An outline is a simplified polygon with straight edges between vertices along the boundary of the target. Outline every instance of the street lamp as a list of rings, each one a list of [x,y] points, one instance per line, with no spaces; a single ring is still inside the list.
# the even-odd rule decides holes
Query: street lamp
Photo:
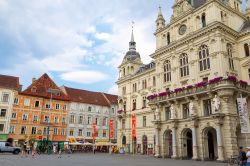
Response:
[[[52,94],[58,95],[60,92],[58,89],[54,89],[50,88],[46,91],[49,93],[50,93],[50,103],[49,114],[49,116],[52,109]],[[49,118],[47,121],[48,124],[47,129],[47,141],[49,141],[49,137],[50,127],[50,115]]]

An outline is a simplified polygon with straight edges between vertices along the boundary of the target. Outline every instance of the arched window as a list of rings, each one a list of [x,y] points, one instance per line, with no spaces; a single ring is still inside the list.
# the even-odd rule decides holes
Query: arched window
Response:
[[[189,71],[188,60],[187,54],[183,53],[182,55],[181,53],[180,60],[180,75],[181,77],[188,76],[189,75]]]
[[[203,13],[201,19],[202,23],[202,27],[206,27],[206,17],[205,13]]]
[[[234,70],[234,65],[232,53],[232,45],[231,44],[227,44],[227,52],[229,60],[229,68],[232,70]]]
[[[210,69],[210,64],[209,51],[207,46],[206,45],[202,45],[199,49],[199,63],[200,71],[204,71],[205,70]]]
[[[170,42],[170,33],[168,31],[167,36],[167,43],[169,46]]]
[[[249,47],[247,43],[244,44],[245,55],[246,57],[250,56],[249,51]]]
[[[164,64],[164,82],[168,82],[171,81],[171,64],[169,60],[167,60]]]

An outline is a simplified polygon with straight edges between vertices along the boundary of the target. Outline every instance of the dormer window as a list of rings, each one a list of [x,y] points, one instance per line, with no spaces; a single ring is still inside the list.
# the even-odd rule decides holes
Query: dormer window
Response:
[[[36,87],[32,87],[31,91],[35,93],[37,89]]]

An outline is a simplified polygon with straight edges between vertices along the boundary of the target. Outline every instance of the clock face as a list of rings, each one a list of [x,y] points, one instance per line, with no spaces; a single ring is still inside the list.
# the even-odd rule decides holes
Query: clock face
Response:
[[[187,30],[187,26],[183,24],[183,25],[180,26],[179,31],[180,36],[181,35],[185,34],[186,30]]]

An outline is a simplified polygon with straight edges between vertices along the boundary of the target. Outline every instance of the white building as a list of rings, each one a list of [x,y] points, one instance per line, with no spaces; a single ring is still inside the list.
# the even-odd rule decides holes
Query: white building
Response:
[[[13,104],[18,103],[17,98],[15,98],[15,97],[20,89],[21,91],[21,86],[19,83],[19,78],[17,77],[10,76],[4,75],[0,75],[0,118],[0,140],[6,140],[8,137],[9,131],[11,130],[10,127],[10,120],[12,116]]]
[[[173,7],[173,15],[167,24],[160,8],[156,22],[156,30],[154,34],[156,39],[156,51],[150,55],[154,62],[146,65],[142,63],[140,56],[136,49],[133,33],[129,45],[129,49],[119,67],[118,91],[119,119],[117,140],[120,147],[125,147],[127,152],[147,154],[153,153],[157,156],[176,158],[188,158],[196,160],[217,160],[224,161],[232,155],[237,155],[239,146],[250,146],[250,135],[241,133],[239,117],[236,100],[241,97],[247,101],[248,115],[250,115],[250,69],[250,55],[249,51],[250,35],[250,1],[245,11],[241,10],[242,0],[175,0]],[[132,117],[136,118],[136,136],[132,138]]]
[[[67,132],[68,139],[74,138],[75,140],[80,141],[93,143],[93,136],[92,138],[93,130],[93,123],[97,124],[96,125],[96,137],[95,142],[100,144],[102,143],[104,144],[108,142],[116,142],[116,123],[117,101],[118,96],[99,92],[94,92],[83,90],[66,87],[61,87],[69,97],[70,101],[68,117],[68,134]],[[113,136],[114,137],[110,138],[110,132],[112,132],[112,128],[110,131],[110,119],[113,123]]]

